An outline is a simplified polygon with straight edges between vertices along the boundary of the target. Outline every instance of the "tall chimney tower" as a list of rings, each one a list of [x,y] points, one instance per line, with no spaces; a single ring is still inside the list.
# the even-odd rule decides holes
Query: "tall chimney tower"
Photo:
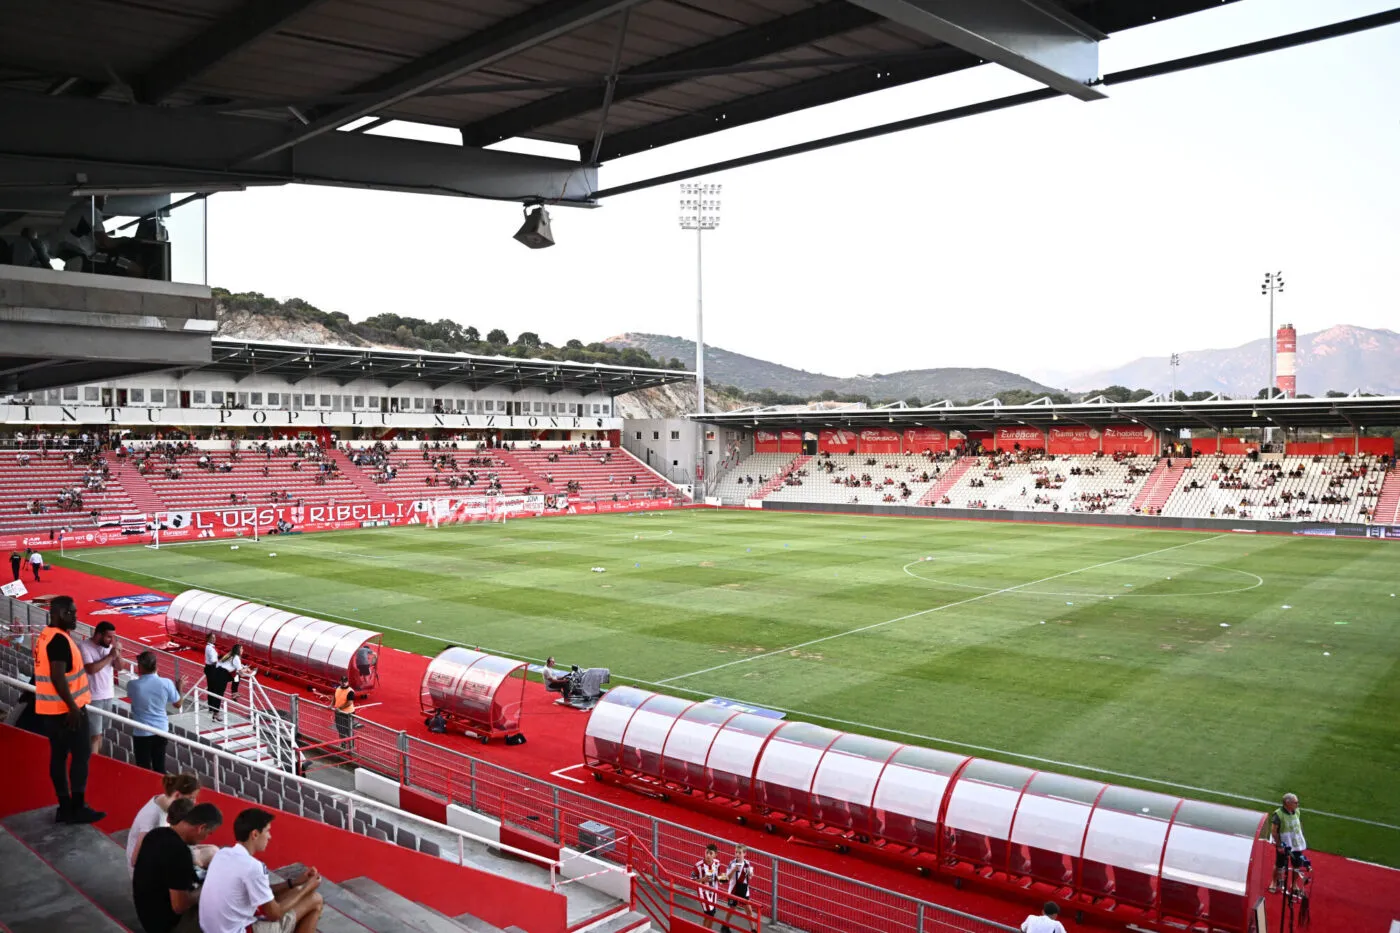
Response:
[[[1297,338],[1295,328],[1290,324],[1286,324],[1278,329],[1276,339],[1277,367],[1277,388],[1288,398],[1296,398],[1296,352]]]

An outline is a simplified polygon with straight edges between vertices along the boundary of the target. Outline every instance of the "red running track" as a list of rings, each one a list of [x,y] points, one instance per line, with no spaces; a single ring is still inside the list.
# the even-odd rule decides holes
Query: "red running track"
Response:
[[[528,684],[522,722],[526,745],[484,744],[462,735],[431,735],[423,725],[418,696],[428,657],[386,647],[380,658],[381,686],[359,714],[364,718],[453,750],[624,807],[691,828],[699,832],[874,885],[1016,927],[1034,905],[932,879],[796,842],[626,790],[592,782],[582,767],[582,735],[588,714],[556,705],[539,683]],[[1400,871],[1321,852],[1312,852],[1316,873],[1310,933],[1390,933],[1392,921],[1400,919]],[[31,598],[67,593],[77,600],[82,622],[113,621],[120,634],[163,647],[163,616],[132,618],[116,614],[93,616],[105,607],[98,599],[151,590],[61,567],[50,571],[41,585],[31,585]],[[1272,898],[1268,907],[1269,930],[1278,930],[1280,905]],[[1074,925],[1076,929],[1114,929],[1087,923]],[[283,682],[278,688],[310,695]],[[197,661],[197,652],[183,652]]]

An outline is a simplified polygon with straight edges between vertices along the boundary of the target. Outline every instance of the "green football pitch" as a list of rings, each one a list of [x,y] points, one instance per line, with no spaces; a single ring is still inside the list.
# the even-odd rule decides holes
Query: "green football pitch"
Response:
[[[229,541],[69,552],[70,566],[169,591],[199,587],[380,630],[389,644],[431,655],[449,641],[512,656],[611,668],[614,679],[680,695],[731,697],[853,731],[1258,809],[1290,790],[1302,797],[1312,847],[1400,866],[1400,557],[1400,546],[1375,541],[797,514],[688,511],[429,528],[405,527],[272,539],[231,549]]]

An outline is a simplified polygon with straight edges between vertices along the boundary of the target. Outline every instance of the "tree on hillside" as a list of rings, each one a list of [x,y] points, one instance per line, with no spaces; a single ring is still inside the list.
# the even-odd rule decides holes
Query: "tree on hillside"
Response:
[[[510,341],[508,336],[504,330],[497,328],[489,331],[486,337],[486,342],[491,345],[499,347],[508,345]]]
[[[480,342],[481,338],[480,333],[476,327],[472,326],[467,326],[462,332],[464,340],[469,343],[475,343]]]
[[[565,348],[571,350],[580,350],[584,349],[584,345],[579,339],[570,339],[565,343]]]
[[[519,334],[515,340],[515,344],[522,347],[537,348],[541,347],[541,339],[537,333],[525,331]]]

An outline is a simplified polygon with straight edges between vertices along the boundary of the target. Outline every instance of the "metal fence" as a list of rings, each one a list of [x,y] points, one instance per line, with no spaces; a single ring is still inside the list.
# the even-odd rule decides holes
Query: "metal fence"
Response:
[[[345,758],[408,787],[481,813],[566,846],[579,847],[581,824],[592,821],[633,836],[673,878],[686,879],[708,844],[719,841],[713,835],[589,796],[357,717]],[[1015,933],[1015,928],[751,848],[748,855],[755,869],[750,893],[764,918],[814,933],[844,933],[855,928],[883,933]],[[292,722],[301,745],[318,745],[339,739],[332,707],[264,686],[275,709]],[[2,596],[11,625],[46,626],[46,610]],[[199,676],[203,664],[156,649],[163,676]],[[621,863],[627,859],[626,845],[596,855]],[[149,650],[149,646],[123,638],[122,650]]]

